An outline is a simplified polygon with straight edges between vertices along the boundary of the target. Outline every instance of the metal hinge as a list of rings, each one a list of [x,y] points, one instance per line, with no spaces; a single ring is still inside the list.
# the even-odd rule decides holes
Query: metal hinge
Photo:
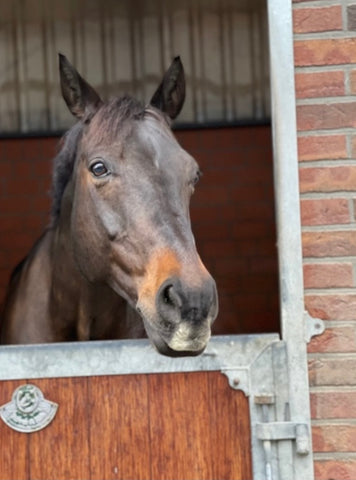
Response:
[[[309,441],[309,433],[307,424],[298,424],[293,422],[284,422],[256,423],[256,434],[258,439],[262,441],[296,440],[296,450],[299,455],[306,455],[310,452]]]
[[[272,467],[272,442],[291,440],[295,440],[296,444],[296,451],[298,455],[308,455],[310,452],[310,437],[308,425],[303,423],[297,423],[290,421],[289,404],[285,402],[284,407],[283,421],[270,421],[269,419],[271,406],[275,405],[276,399],[275,394],[265,393],[254,396],[254,403],[261,406],[262,412],[262,416],[263,422],[256,422],[255,427],[256,437],[262,442],[265,456],[265,476],[266,480],[273,480]]]

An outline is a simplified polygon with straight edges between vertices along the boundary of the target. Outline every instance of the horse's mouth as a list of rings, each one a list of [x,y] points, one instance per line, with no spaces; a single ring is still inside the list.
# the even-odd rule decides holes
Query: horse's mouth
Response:
[[[153,342],[154,345],[157,350],[160,354],[165,355],[171,357],[178,357],[193,356],[197,356],[199,355],[205,350],[206,346],[199,350],[186,350],[177,351],[179,350],[174,350],[168,346],[168,344],[162,340],[161,342],[157,343]]]
[[[202,338],[185,339],[185,341],[179,343],[171,338],[164,338],[167,336],[160,332],[148,322],[144,320],[145,329],[149,338],[156,349],[160,354],[172,357],[197,356],[201,354],[206,348],[210,335],[210,329],[209,331],[209,335],[204,335],[204,339]]]

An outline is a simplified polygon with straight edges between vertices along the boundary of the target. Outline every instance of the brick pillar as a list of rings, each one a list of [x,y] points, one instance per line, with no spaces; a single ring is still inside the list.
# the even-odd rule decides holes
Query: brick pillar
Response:
[[[310,314],[325,320],[326,330],[322,336],[314,338],[309,345],[309,363],[314,456],[316,480],[356,479],[356,236],[355,198],[356,194],[356,6],[345,0],[295,1],[293,5],[298,142],[300,169],[301,214],[303,238],[305,305]]]

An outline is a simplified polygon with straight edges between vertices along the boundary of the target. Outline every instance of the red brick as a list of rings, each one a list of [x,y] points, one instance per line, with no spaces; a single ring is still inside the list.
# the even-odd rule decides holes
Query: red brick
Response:
[[[356,459],[337,459],[333,458],[332,460],[328,460],[314,459],[314,468],[315,480],[339,480],[356,480]]]
[[[356,127],[356,102],[341,102],[339,103],[335,103],[304,105],[297,106],[297,129],[300,131],[304,131],[326,129],[351,128]]]
[[[345,82],[344,73],[340,71],[326,71],[328,72],[296,73],[295,78],[296,94],[297,98],[315,98],[335,96],[341,96],[345,94]]]
[[[261,274],[264,274],[265,272],[278,271],[277,251],[275,255],[276,256],[257,257],[253,257],[248,259],[249,265],[249,271],[253,272],[257,272]]]
[[[319,135],[315,136],[298,137],[298,156],[300,161],[318,160],[325,159],[343,159],[348,157],[346,147],[346,135]]]
[[[356,70],[352,70],[350,73],[350,83],[349,81],[350,87],[350,91],[353,95],[354,94],[356,93]]]
[[[220,275],[227,275],[236,274],[239,272],[243,272],[247,271],[248,267],[248,261],[246,258],[236,257],[231,257],[233,258],[224,259],[224,258],[219,260],[218,265],[218,271]]]
[[[309,366],[309,381],[311,386],[356,386],[356,357],[354,355],[349,358],[339,358],[336,354],[333,358],[327,357],[323,357],[316,359],[309,360],[308,364]]]
[[[223,207],[219,206],[212,206],[208,207],[201,205],[196,205],[195,202],[192,202],[191,212],[191,216],[193,225],[208,224],[213,227],[217,223],[231,222],[239,220],[237,210],[235,205],[228,205]]]
[[[47,164],[51,165],[51,161],[49,160],[53,159],[57,152],[57,148],[60,139],[57,137],[49,137],[47,138],[42,138],[38,140],[41,155],[39,157],[44,159],[49,163]]]
[[[12,214],[27,213],[31,213],[33,210],[30,200],[28,196],[18,195],[10,197],[0,197],[0,213]]]
[[[310,8],[306,8],[294,9],[293,14],[293,27],[294,33],[323,32],[321,31],[342,30],[342,11],[341,6],[335,6],[322,7]]]
[[[347,199],[301,199],[301,215],[302,225],[321,225],[344,224],[350,223],[351,218],[349,208],[349,203]]]
[[[237,208],[238,212],[237,216],[238,216],[240,223],[237,227],[239,229],[244,228],[244,222],[256,222],[258,221],[262,224],[270,224],[274,214],[274,207],[273,203],[269,202],[258,202],[251,198],[251,200],[247,201],[240,200],[240,202]],[[260,220],[263,219],[263,221]]]
[[[313,337],[308,345],[308,353],[351,353],[356,352],[356,331],[354,326],[342,326],[340,327],[334,327],[328,328],[320,335]]]
[[[213,228],[209,225],[200,225],[199,228],[197,238],[202,239],[198,243],[198,247],[202,243],[209,240],[224,240],[231,237],[232,226],[227,223],[220,224],[216,224]],[[195,230],[193,224],[193,231]]]
[[[352,157],[356,157],[356,135],[352,135],[354,136],[351,136],[351,153]]]
[[[356,294],[321,294],[319,295],[305,294],[305,307],[311,316],[325,320],[345,320],[356,321]]]
[[[349,418],[356,418],[356,391],[331,391],[329,392],[316,392],[310,394],[311,410],[311,415],[312,419],[326,419]]]
[[[31,199],[32,207],[32,211],[48,213],[50,209],[51,201],[48,195],[43,194],[34,197]]]
[[[271,225],[270,221],[263,222],[258,220],[246,221],[245,220],[241,223],[234,223],[232,230],[232,234],[233,238],[240,239],[245,238],[264,238],[265,241],[269,241],[276,242],[275,237],[276,237],[275,230]]]
[[[197,189],[195,196],[194,202],[196,205],[215,206],[223,206],[229,204],[229,196],[226,187],[220,187],[209,186]]]
[[[327,192],[348,191],[352,191],[356,190],[356,166],[350,165],[346,165],[342,166],[307,167],[299,169],[300,191],[303,193],[312,192]]]
[[[330,38],[322,39],[298,40],[294,42],[294,56],[295,66],[306,66],[339,65],[356,63],[356,37],[350,38]]]
[[[13,196],[18,194],[23,195],[27,195],[29,196],[41,194],[43,191],[43,187],[38,179],[20,177],[18,178],[14,178],[8,179],[6,186],[6,192],[9,196]]]
[[[324,264],[304,264],[303,268],[304,278],[304,288],[342,288],[353,287],[353,271],[351,263],[326,263]]]
[[[11,162],[20,161],[24,158],[24,143],[15,139],[11,139],[7,140],[3,140],[2,143],[2,149],[1,153],[2,159],[6,160]]]
[[[325,257],[348,256],[352,256],[356,255],[356,233],[353,231],[320,231],[316,232],[304,232],[302,235],[302,239],[303,253],[304,257]]]
[[[333,425],[317,426],[313,426],[312,428],[313,448],[314,452],[345,452],[354,451],[356,443],[356,425],[351,425],[343,424],[337,425],[331,424]]]

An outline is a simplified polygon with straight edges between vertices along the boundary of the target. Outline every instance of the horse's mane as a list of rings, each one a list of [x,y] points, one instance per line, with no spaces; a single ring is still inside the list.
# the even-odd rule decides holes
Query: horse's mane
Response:
[[[123,127],[124,122],[128,125],[133,122],[125,122],[128,120],[134,120],[143,118],[145,109],[140,102],[129,96],[124,96],[120,98],[115,98],[103,104],[89,121],[96,124],[90,141],[100,142],[105,138],[118,138],[119,135],[126,136],[129,129]],[[68,130],[61,140],[59,147],[60,149],[54,160],[53,167],[52,192],[51,225],[55,224],[59,217],[62,197],[67,184],[71,177],[77,153],[78,145],[83,134],[87,121],[78,121],[75,125]]]

